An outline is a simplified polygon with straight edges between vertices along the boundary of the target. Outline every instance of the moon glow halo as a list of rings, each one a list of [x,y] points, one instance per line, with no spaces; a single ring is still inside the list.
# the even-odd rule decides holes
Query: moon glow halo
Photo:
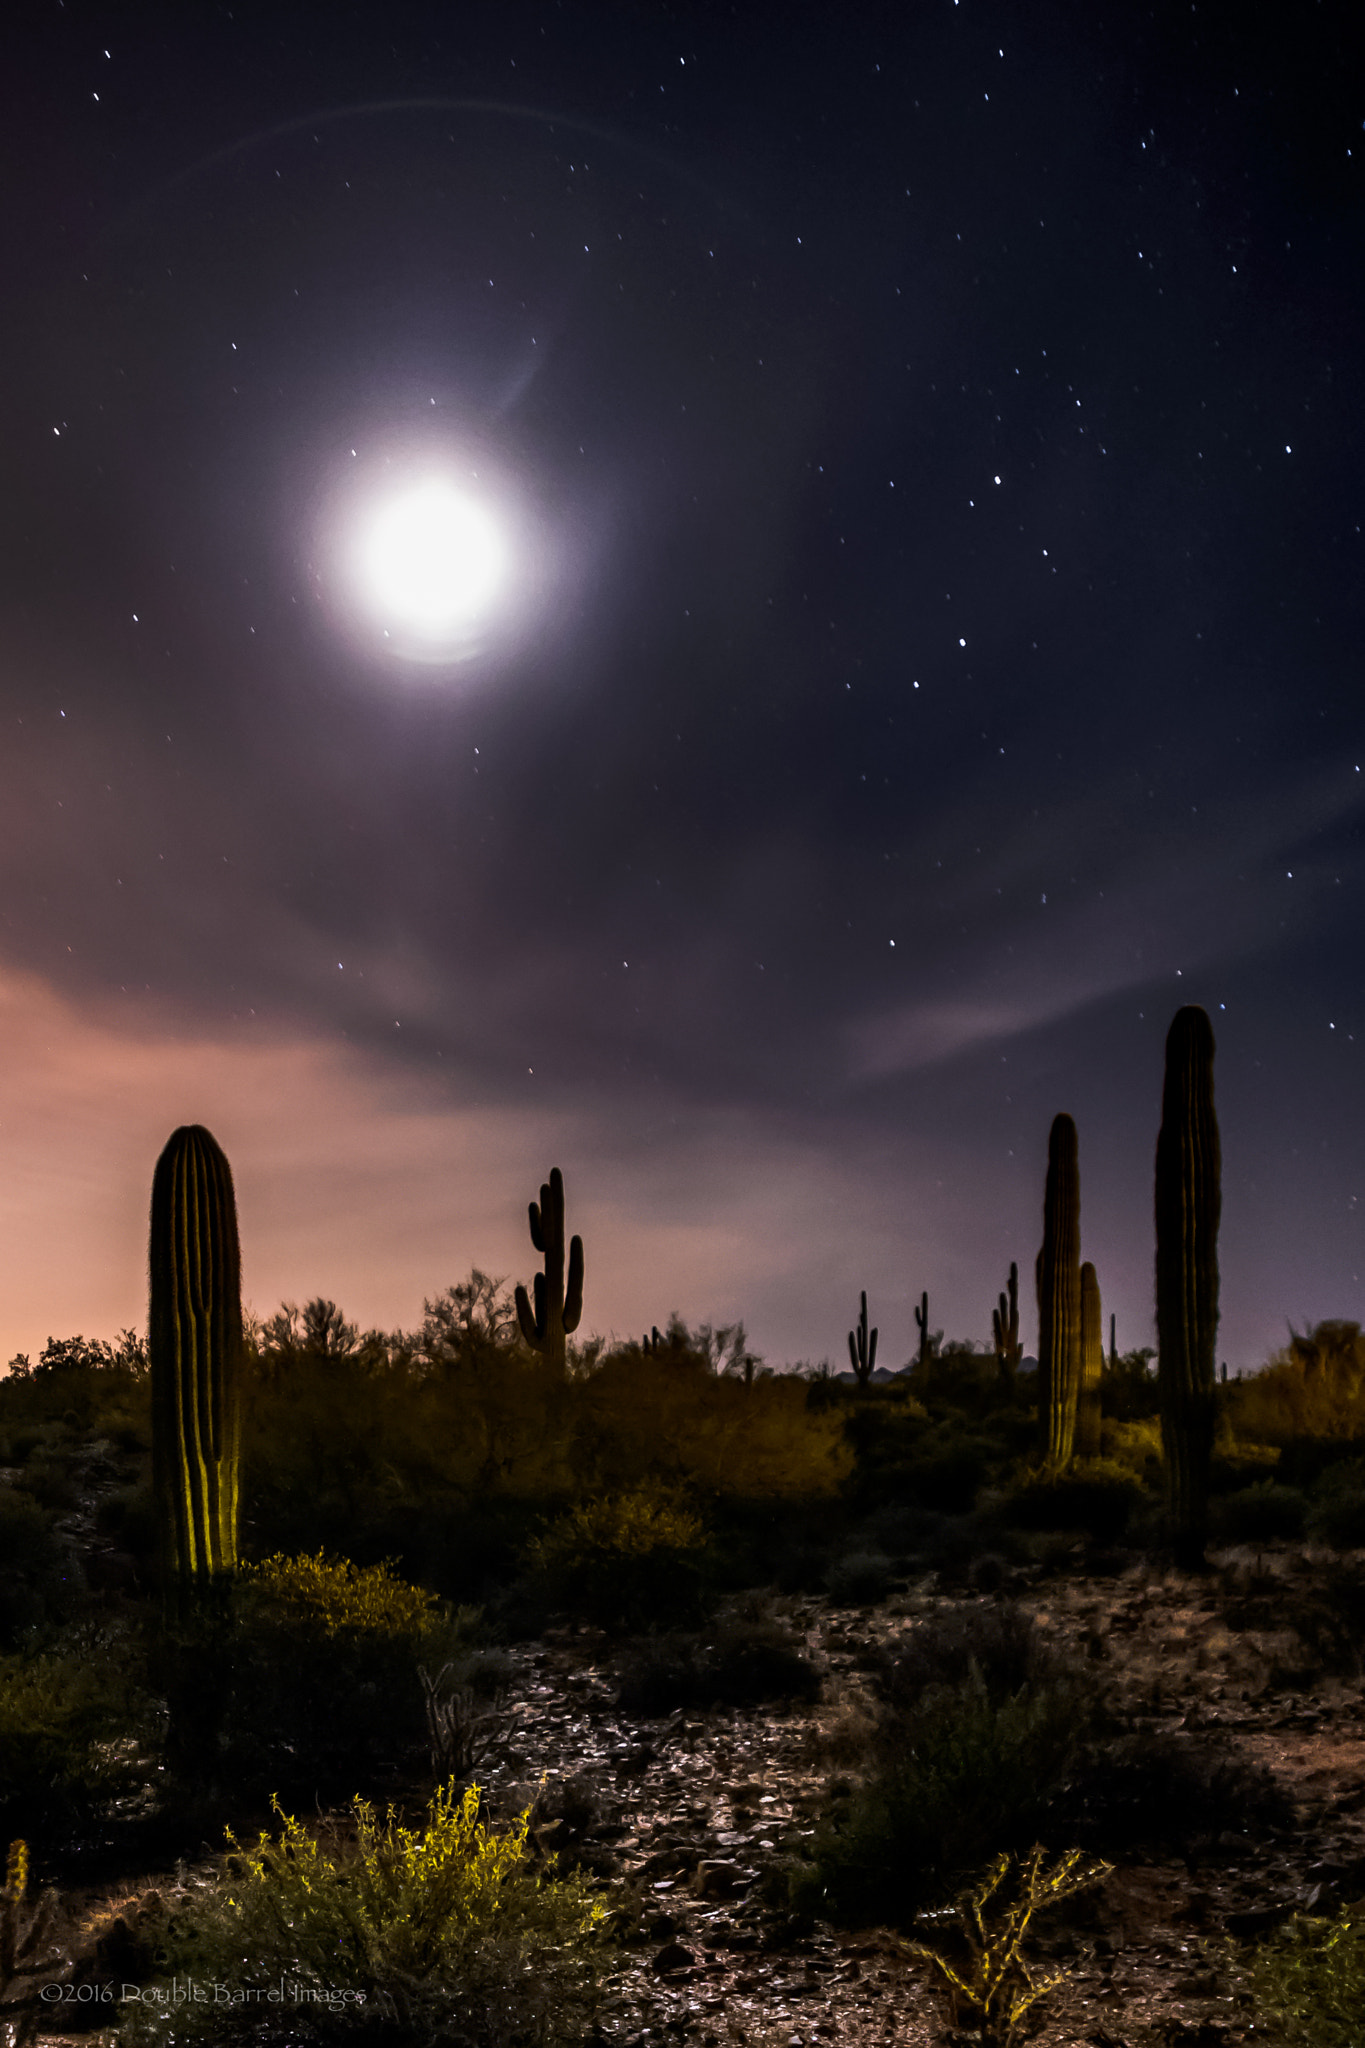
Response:
[[[443,479],[427,479],[393,494],[366,520],[357,543],[356,567],[366,609],[387,634],[419,655],[439,659],[475,643],[488,612],[502,594],[509,566],[507,544],[496,519],[475,499]]]

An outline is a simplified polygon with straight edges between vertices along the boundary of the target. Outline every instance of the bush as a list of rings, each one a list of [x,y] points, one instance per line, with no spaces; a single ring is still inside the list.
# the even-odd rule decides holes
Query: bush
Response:
[[[1338,1550],[1365,1548],[1365,1459],[1350,1459],[1333,1466],[1320,1477],[1313,1489],[1313,1498],[1308,1517],[1308,1527],[1311,1534]]]
[[[1211,1534],[1216,1542],[1232,1544],[1298,1540],[1304,1535],[1306,1502],[1300,1490],[1265,1480],[1224,1496],[1213,1503]]]
[[[700,1608],[706,1552],[703,1524],[674,1491],[654,1485],[581,1503],[549,1526],[528,1545],[527,1560],[540,1591],[551,1604],[578,1611],[606,1628],[635,1629],[690,1617]]]
[[[396,1577],[387,1565],[363,1568],[319,1554],[242,1566],[226,1613],[206,1610],[163,1638],[156,1665],[171,1711],[170,1760],[179,1779],[193,1784],[338,1796],[377,1766],[399,1762],[421,1751],[426,1733],[418,1663],[440,1668],[456,1646],[432,1596]]]
[[[694,1635],[654,1636],[637,1645],[622,1666],[618,1704],[623,1710],[648,1717],[663,1716],[682,1706],[749,1706],[776,1699],[814,1700],[820,1694],[820,1676],[788,1629],[774,1619],[751,1608],[722,1621],[711,1642]]]
[[[78,1601],[79,1591],[72,1563],[54,1528],[54,1517],[29,1494],[0,1485],[0,1646],[13,1646],[22,1632],[67,1615]]]
[[[825,1574],[825,1584],[832,1603],[837,1606],[867,1606],[885,1599],[891,1584],[893,1567],[883,1552],[863,1549],[847,1553],[829,1566]]]
[[[1342,1908],[1334,1919],[1297,1915],[1248,1956],[1232,1950],[1228,1958],[1238,1975],[1245,1979],[1257,2014],[1279,2023],[1288,2041],[1309,2048],[1359,2048],[1361,2015],[1365,2008],[1365,1914],[1359,1904]]]
[[[273,1802],[280,1829],[243,1851],[232,1837],[217,1886],[173,1904],[151,1933],[162,1977],[133,2007],[132,2041],[249,2041],[262,2047],[345,2040],[468,2044],[466,2048],[513,2048],[528,2040],[551,2044],[577,2039],[590,2019],[605,1955],[607,1906],[584,1880],[539,1875],[532,1864],[527,1812],[501,1835],[481,1823],[478,1788],[458,1794],[453,1780],[430,1800],[426,1829],[410,1831],[390,1811],[382,1825],[365,1800],[353,1801],[355,1846],[327,1848]],[[165,1978],[225,1989],[215,2003],[175,2005],[163,1985]]]
[[[986,1605],[973,1603],[947,1609],[915,1627],[894,1655],[883,1652],[873,1669],[878,1694],[892,1714],[910,1715],[931,1688],[955,1688],[963,1685],[975,1668],[991,1701],[999,1705],[1025,1688],[1039,1688],[1063,1676],[1067,1668],[1041,1636],[1029,1614],[1011,1601]]]
[[[1293,1825],[1294,1804],[1268,1768],[1228,1757],[1216,1743],[1178,1734],[1141,1734],[1110,1741],[1093,1753],[1078,1774],[1067,1805],[1078,1837],[1106,1855],[1144,1847],[1177,1853],[1212,1844],[1224,1832],[1240,1834]]]
[[[0,1828],[10,1837],[35,1835],[80,1822],[142,1781],[138,1752],[140,1744],[151,1739],[155,1717],[154,1705],[135,1680],[126,1646],[105,1636],[87,1635],[68,1649],[0,1658]]]
[[[1025,1477],[1003,1505],[1002,1516],[1016,1527],[1050,1531],[1069,1529],[1083,1530],[1100,1543],[1116,1542],[1125,1532],[1134,1511],[1143,1498],[1143,1490],[1131,1470],[1116,1461],[1095,1461],[1058,1476],[1043,1472]]]
[[[1003,1848],[1023,1848],[1035,1839],[1086,1732],[1087,1712],[1081,1692],[1061,1678],[1023,1685],[1014,1693],[996,1697],[975,1661],[958,1684],[926,1689],[913,1711],[882,1730],[882,1763],[843,1814],[833,1813],[816,1832],[811,1862],[788,1873],[788,1902],[797,1915],[831,1917],[848,1924],[907,1923],[922,1906],[942,1900],[956,1879]]]

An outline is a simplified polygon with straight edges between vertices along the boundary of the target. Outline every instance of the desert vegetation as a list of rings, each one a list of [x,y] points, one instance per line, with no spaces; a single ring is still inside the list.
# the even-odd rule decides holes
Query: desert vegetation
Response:
[[[11,1844],[0,1910],[0,2019],[15,2042],[96,2029],[115,2041],[636,2042],[662,2024],[703,2041],[836,2038],[1347,2042],[1361,2003],[1365,1748],[1353,1734],[1365,1671],[1365,1334],[1341,1320],[1296,1336],[1259,1374],[1215,1380],[1217,1147],[1208,1020],[1183,1011],[1172,1026],[1155,1195],[1159,1353],[1106,1351],[1096,1267],[1081,1263],[1079,1137],[1069,1116],[1053,1123],[1044,1190],[1037,1370],[1020,1345],[1017,1264],[992,1313],[989,1345],[933,1334],[923,1296],[914,1361],[888,1375],[862,1293],[847,1373],[769,1374],[737,1328],[692,1330],[676,1315],[638,1343],[578,1342],[586,1269],[556,1170],[529,1211],[542,1268],[530,1292],[477,1272],[429,1301],[417,1330],[362,1333],[328,1300],[242,1318],[231,1168],[207,1131],[175,1132],[152,1176],[149,1338],[55,1341],[0,1380],[0,1842]]]

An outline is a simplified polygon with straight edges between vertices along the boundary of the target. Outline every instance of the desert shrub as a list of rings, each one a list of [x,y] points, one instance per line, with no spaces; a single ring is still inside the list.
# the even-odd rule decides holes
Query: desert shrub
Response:
[[[1365,1573],[1357,1566],[1342,1563],[1327,1572],[1318,1584],[1299,1590],[1285,1616],[1298,1635],[1316,1671],[1351,1677],[1359,1675],[1365,1662]]]
[[[607,1904],[582,1878],[559,1879],[536,1871],[528,1838],[529,1812],[500,1834],[480,1821],[478,1788],[458,1794],[453,1782],[433,1795],[424,1829],[413,1830],[358,1799],[353,1802],[355,1846],[326,1845],[274,1804],[279,1829],[245,1850],[232,1839],[216,1886],[170,1903],[155,1932],[159,1981],[128,2007],[132,2042],[196,2040],[261,2044],[261,2048],[336,2041],[458,2043],[474,2048],[518,2048],[526,2040],[552,2045],[579,2038],[591,2018],[606,1952]],[[225,1986],[226,1997],[200,2006],[173,2003],[165,1979]],[[283,1985],[285,1999],[271,2003],[268,1992]]]
[[[1262,2016],[1278,2026],[1287,2041],[1308,2048],[1359,2048],[1361,2015],[1365,2008],[1365,1911],[1357,1904],[1343,1906],[1334,1919],[1298,1914],[1266,1940],[1248,1952],[1230,1949],[1227,1959],[1248,1990],[1259,2021]]]
[[[1365,1336],[1356,1322],[1322,1322],[1306,1335],[1293,1334],[1289,1345],[1273,1357],[1264,1369],[1228,1389],[1229,1404],[1238,1436],[1276,1445],[1304,1438],[1335,1439],[1365,1437]]]
[[[274,1556],[258,1564],[243,1564],[238,1577],[248,1601],[257,1592],[265,1609],[288,1626],[333,1638],[361,1633],[391,1639],[419,1635],[436,1618],[434,1596],[397,1578],[390,1563],[361,1569],[350,1559],[333,1559],[320,1550],[316,1555]]]
[[[1114,1542],[1123,1535],[1142,1496],[1142,1489],[1131,1470],[1116,1461],[1095,1461],[1059,1475],[1044,1471],[1026,1475],[1015,1487],[1001,1507],[1002,1518],[1017,1527],[1038,1530],[1082,1529],[1099,1542]]]
[[[1101,1449],[1104,1462],[1127,1473],[1138,1482],[1156,1477],[1163,1462],[1160,1416],[1116,1417],[1105,1414],[1101,1424]]]
[[[621,1666],[618,1704],[626,1711],[648,1717],[667,1715],[680,1706],[749,1706],[780,1698],[816,1699],[820,1690],[820,1675],[790,1631],[775,1619],[752,1611],[725,1618],[710,1640],[683,1634],[650,1637],[636,1644]]]
[[[1138,1846],[1180,1852],[1212,1843],[1224,1832],[1239,1834],[1292,1825],[1294,1805],[1269,1769],[1230,1757],[1217,1743],[1183,1734],[1142,1734],[1115,1737],[1093,1748],[1077,1775],[1066,1804],[1077,1838],[1106,1854],[1126,1852]]]
[[[1365,1548],[1365,1459],[1349,1459],[1334,1465],[1317,1480],[1308,1514],[1308,1529],[1313,1536],[1339,1550]]]
[[[155,1705],[139,1684],[128,1645],[107,1636],[85,1632],[61,1649],[0,1658],[0,1830],[11,1836],[38,1834],[79,1823],[140,1782],[139,1747],[153,1738],[156,1726]]]
[[[319,1553],[243,1567],[227,1614],[206,1610],[160,1640],[156,1669],[171,1709],[170,1760],[179,1779],[197,1783],[337,1795],[377,1766],[402,1760],[422,1748],[426,1723],[418,1664],[440,1669],[459,1644],[460,1628],[444,1619],[431,1595],[400,1580],[387,1565],[363,1568]]]
[[[1216,1541],[1227,1543],[1258,1543],[1296,1540],[1304,1534],[1306,1506],[1305,1496],[1298,1490],[1265,1480],[1221,1497],[1214,1502],[1211,1517],[1211,1533]]]
[[[1104,1417],[1128,1423],[1159,1417],[1160,1401],[1158,1381],[1153,1366],[1157,1354],[1149,1346],[1122,1354],[1115,1362],[1105,1357],[1102,1371],[1101,1388],[1101,1404]]]
[[[870,1606],[885,1598],[891,1586],[893,1569],[890,1559],[881,1551],[862,1548],[847,1552],[832,1563],[825,1572],[825,1585],[832,1603],[838,1606]]]
[[[79,1591],[71,1561],[54,1528],[54,1516],[29,1494],[0,1485],[0,1647],[12,1647],[24,1631],[64,1617],[76,1603]]]
[[[145,1483],[119,1489],[105,1497],[97,1510],[96,1525],[100,1532],[112,1538],[141,1564],[150,1564],[157,1554],[159,1538],[159,1525],[155,1498],[151,1485]]]
[[[919,1507],[949,1514],[966,1514],[973,1508],[978,1491],[986,1484],[1000,1457],[1000,1446],[986,1439],[964,1434],[952,1427],[937,1428],[917,1446],[916,1454],[905,1463],[903,1478],[907,1497]]]
[[[975,1668],[992,1703],[1000,1704],[1027,1688],[1037,1688],[1059,1678],[1066,1668],[1025,1611],[1010,1601],[963,1603],[916,1624],[894,1653],[882,1651],[872,1665],[875,1687],[889,1712],[910,1714],[930,1689],[961,1687]]]
[[[958,1683],[927,1687],[912,1709],[882,1727],[879,1765],[842,1812],[834,1810],[817,1829],[808,1860],[787,1871],[788,1904],[796,1914],[829,1916],[848,1924],[907,1923],[920,1908],[943,1898],[957,1878],[1003,1848],[1022,1848],[1036,1839],[1083,1740],[1088,1715],[1083,1692],[1061,1676],[1023,1683],[1014,1693],[995,1693],[974,1661]]]
[[[676,1491],[657,1484],[582,1502],[546,1527],[528,1546],[527,1564],[550,1604],[580,1612],[605,1627],[637,1628],[681,1619],[694,1613],[700,1604],[706,1555],[705,1534],[702,1522]]]

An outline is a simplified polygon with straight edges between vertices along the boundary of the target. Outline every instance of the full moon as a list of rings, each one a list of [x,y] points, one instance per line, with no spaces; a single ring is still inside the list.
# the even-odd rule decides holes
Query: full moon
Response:
[[[387,632],[424,646],[434,655],[469,642],[502,590],[508,568],[506,542],[495,518],[476,500],[442,479],[413,485],[389,499],[364,523],[359,543],[359,574],[367,608]]]

